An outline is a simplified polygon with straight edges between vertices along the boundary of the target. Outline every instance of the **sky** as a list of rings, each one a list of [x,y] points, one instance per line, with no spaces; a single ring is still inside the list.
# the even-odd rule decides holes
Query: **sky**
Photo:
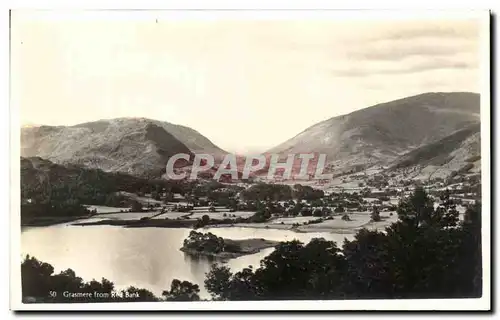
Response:
[[[168,12],[87,12],[13,11],[11,23],[11,107],[20,110],[21,125],[70,125],[91,121],[121,117],[146,117],[191,127],[225,150],[239,153],[262,152],[283,142],[318,122],[376,104],[426,92],[479,91],[479,20],[469,15],[412,15],[408,16],[344,14],[314,16],[213,14],[209,12],[187,12],[183,14]]]

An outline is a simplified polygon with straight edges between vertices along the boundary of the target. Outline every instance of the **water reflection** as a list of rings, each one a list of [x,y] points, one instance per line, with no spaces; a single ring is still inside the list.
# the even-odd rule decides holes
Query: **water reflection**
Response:
[[[21,236],[21,246],[23,255],[28,254],[53,265],[56,273],[71,267],[80,277],[87,281],[104,277],[114,282],[118,289],[132,286],[147,288],[159,296],[163,290],[169,289],[171,281],[176,278],[199,284],[203,298],[208,296],[202,285],[206,274],[215,260],[204,257],[192,257],[179,250],[191,229],[141,228],[127,228],[107,226],[53,226],[47,227],[23,229]],[[206,230],[222,237],[236,239],[261,238],[279,241],[297,239],[306,243],[316,237],[323,237],[328,240],[341,241],[347,235],[338,235],[330,233],[296,233],[286,230],[242,228],[213,228]],[[260,260],[272,252],[274,248],[268,248],[258,253],[229,260],[226,264],[235,272],[251,265],[255,268],[259,267]]]

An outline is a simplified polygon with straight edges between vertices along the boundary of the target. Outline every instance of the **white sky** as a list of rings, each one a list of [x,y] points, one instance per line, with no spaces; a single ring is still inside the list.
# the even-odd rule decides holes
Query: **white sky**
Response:
[[[205,18],[209,14],[186,15],[181,18],[170,13],[141,13],[109,11],[105,14],[68,12],[64,13],[13,11],[11,26],[11,107],[20,108],[21,124],[70,125],[88,121],[119,117],[145,117],[193,127],[226,151],[247,152],[262,151],[283,142],[317,122],[375,104],[430,91],[479,91],[479,20],[452,17],[393,19],[340,19],[325,18],[315,20],[297,17],[286,19],[231,19],[227,16]]]

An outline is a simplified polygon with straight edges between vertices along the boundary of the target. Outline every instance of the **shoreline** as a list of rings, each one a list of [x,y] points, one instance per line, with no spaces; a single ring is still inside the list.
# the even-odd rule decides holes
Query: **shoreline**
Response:
[[[87,216],[65,217],[46,217],[33,219],[32,221],[26,222],[21,222],[21,227],[45,227],[52,226],[63,223],[67,223],[77,221],[79,220],[92,218],[95,215],[87,215]]]
[[[355,234],[358,230],[355,228],[351,229],[347,228],[335,228],[322,226],[306,225],[302,225],[298,227],[294,227],[291,225],[285,225],[265,223],[239,223],[230,225],[220,224],[208,225],[201,229],[234,227],[260,229],[266,229],[279,230],[292,231],[298,233],[306,233],[325,232],[329,232],[339,234]]]
[[[73,223],[72,226],[92,226],[99,225],[120,226],[130,228],[154,227],[159,228],[187,228],[192,227],[198,222],[195,220],[179,220],[161,219],[129,220],[112,220],[108,219],[99,221],[87,222]]]
[[[361,216],[356,218],[353,221],[345,222],[338,220],[326,220],[320,223],[302,224],[298,225],[289,223],[278,223],[273,219],[261,223],[242,221],[237,219],[233,221],[229,220],[222,220],[214,219],[210,223],[198,228],[194,229],[199,221],[194,219],[154,219],[148,218],[144,219],[107,219],[101,216],[104,219],[86,221],[86,219],[93,218],[95,215],[57,219],[50,218],[28,224],[22,224],[21,227],[44,227],[63,223],[67,223],[71,226],[111,226],[129,228],[187,228],[197,230],[206,230],[212,228],[237,228],[264,229],[288,231],[296,233],[327,233],[351,235],[356,233],[361,229],[365,228],[372,229],[384,229],[398,218],[397,217],[383,216],[381,222],[371,222],[366,213]]]
[[[274,247],[279,244],[279,241],[268,240],[261,238],[255,238],[240,240],[236,240],[224,238],[225,244],[231,247],[236,247],[240,249],[239,251],[227,251],[216,253],[209,252],[205,251],[198,251],[191,249],[185,248],[183,245],[179,250],[189,255],[198,257],[200,256],[225,261],[243,256],[248,255],[254,254],[259,252],[263,249]]]
[[[262,229],[281,230],[290,231],[298,233],[307,233],[326,232],[340,234],[356,234],[358,228],[348,229],[350,228],[335,228],[323,226],[313,226],[313,225],[294,227],[291,225],[285,225],[265,223],[236,223],[232,224],[219,224],[207,225],[196,230],[204,230],[212,228],[241,228]],[[197,221],[189,220],[172,220],[152,219],[150,220],[104,220],[89,222],[73,223],[72,226],[117,226],[127,228],[193,228]]]

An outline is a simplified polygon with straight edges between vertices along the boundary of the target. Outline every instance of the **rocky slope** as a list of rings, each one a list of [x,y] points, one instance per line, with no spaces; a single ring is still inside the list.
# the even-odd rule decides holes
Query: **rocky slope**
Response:
[[[296,136],[267,152],[272,153],[306,153],[317,152],[326,154],[332,171],[345,170],[355,167],[369,167],[375,165],[387,165],[396,161],[400,157],[411,151],[436,142],[460,130],[480,123],[480,110],[479,95],[474,93],[460,92],[452,93],[427,93],[377,105],[323,121],[305,130]],[[475,130],[477,140],[479,137],[479,126],[474,126]]]
[[[195,130],[186,127],[144,118],[119,118],[117,119],[95,121],[72,126],[50,126],[24,127],[21,131],[21,156],[30,157],[38,156],[60,164],[78,164],[107,171],[116,171],[136,175],[159,178],[169,158],[176,153],[191,153],[202,152],[218,155],[226,153]]]
[[[92,203],[88,200],[97,200],[117,191],[124,191],[135,192],[144,188],[152,188],[153,181],[136,177],[122,173],[111,173],[96,169],[91,169],[77,165],[60,165],[39,157],[25,158],[21,157],[20,164],[21,196],[21,200],[32,199],[37,202],[42,203],[49,201],[63,202],[73,199],[83,201],[83,203]]]
[[[480,172],[481,168],[480,124],[476,124],[461,130],[459,130],[448,136],[435,142],[413,150],[398,158],[387,170],[402,175],[410,175],[416,178],[445,178],[456,173],[463,173],[463,174]]]

